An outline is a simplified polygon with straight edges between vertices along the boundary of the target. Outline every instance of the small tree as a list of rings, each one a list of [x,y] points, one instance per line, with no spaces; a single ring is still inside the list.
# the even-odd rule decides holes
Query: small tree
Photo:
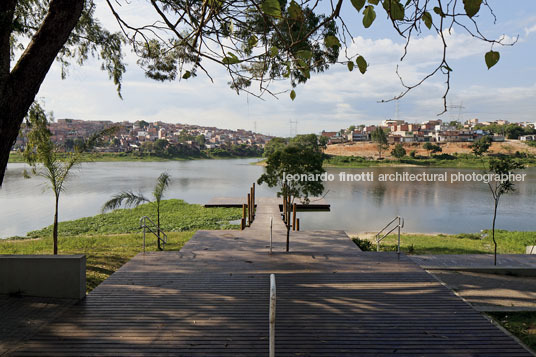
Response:
[[[477,156],[481,156],[488,151],[491,146],[492,140],[490,136],[484,136],[470,145],[470,147],[475,155]]]
[[[433,144],[429,142],[426,142],[423,146],[424,149],[428,151],[429,156],[430,158],[432,153],[442,152],[441,146]]]
[[[504,194],[515,191],[515,185],[510,179],[510,175],[513,170],[525,168],[523,164],[506,156],[503,156],[496,159],[495,158],[490,160],[489,165],[488,172],[500,176],[500,180],[489,181],[488,183],[494,202],[494,209],[492,225],[492,238],[494,245],[494,265],[497,265],[497,243],[495,237],[495,226],[498,206],[500,198]]]
[[[372,141],[376,143],[379,155],[379,159],[383,158],[382,157],[382,152],[387,149],[388,149],[388,141],[387,136],[385,132],[381,127],[377,127],[372,133],[371,135]]]
[[[122,191],[114,196],[102,206],[102,211],[103,213],[107,211],[116,209],[122,206],[129,207],[135,207],[145,202],[151,202],[141,194],[135,194],[131,191]],[[160,234],[161,230],[160,225],[160,209],[161,201],[164,195],[164,192],[169,185],[170,181],[170,175],[164,172],[158,178],[153,193],[154,201],[152,202],[156,205],[157,215],[157,227],[158,245],[158,249],[162,250],[160,243]]]
[[[113,133],[118,128],[112,127],[94,135],[74,146],[74,151],[67,153],[60,153],[58,147],[50,140],[51,134],[48,128],[48,120],[47,115],[39,103],[35,102],[30,108],[27,118],[27,124],[30,129],[28,136],[28,143],[24,152],[24,156],[26,161],[32,168],[33,173],[46,179],[55,197],[55,206],[53,226],[53,254],[58,255],[58,223],[59,203],[60,195],[65,189],[65,184],[70,176],[71,169],[77,165],[82,161],[82,153],[92,147],[101,136]]]
[[[402,145],[403,144],[397,143],[399,144],[396,144],[394,149],[391,151],[391,155],[398,159],[399,159],[403,158],[406,154],[406,151]]]
[[[316,196],[322,194],[324,187],[323,183],[320,177],[325,171],[322,166],[324,158],[322,148],[316,135],[312,134],[308,135],[300,135],[294,138],[288,145],[278,148],[269,155],[267,159],[266,172],[256,181],[260,185],[265,183],[270,187],[278,187],[279,191],[277,193],[278,197],[283,197],[287,213],[291,209],[288,205],[289,202],[291,207],[296,198],[300,198],[305,202],[309,202],[309,196]],[[289,252],[289,244],[291,223],[289,217],[286,217],[286,251]],[[286,177],[295,175],[307,175],[312,180],[292,179],[290,180]]]

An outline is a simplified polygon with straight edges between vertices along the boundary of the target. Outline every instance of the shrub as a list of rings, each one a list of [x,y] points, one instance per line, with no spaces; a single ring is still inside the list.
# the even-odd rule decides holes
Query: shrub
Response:
[[[357,237],[352,239],[352,241],[363,251],[372,251],[373,249],[373,245],[371,241],[363,239]]]

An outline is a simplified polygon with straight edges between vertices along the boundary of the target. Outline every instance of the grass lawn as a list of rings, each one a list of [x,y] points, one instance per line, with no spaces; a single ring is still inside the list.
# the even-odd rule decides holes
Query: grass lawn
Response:
[[[499,323],[534,351],[536,351],[536,312],[502,312],[488,313],[491,317]]]
[[[139,228],[139,219],[143,216],[148,216],[156,222],[155,214],[156,209],[154,204],[148,203],[133,209],[120,209],[108,213],[59,223],[58,254],[85,254],[87,259],[87,292],[91,291],[110,275],[142,250],[142,235]],[[181,200],[174,199],[161,201],[161,226],[168,236],[168,243],[164,249],[169,250],[180,250],[198,229],[230,229],[240,227],[229,222],[241,218],[241,209],[235,208],[206,208],[200,205],[189,204]],[[52,238],[52,225],[45,228],[28,233],[27,237],[14,237],[10,239],[0,240],[0,254],[52,254],[53,247]],[[146,247],[147,251],[157,251],[156,237],[152,235],[147,235]]]
[[[490,231],[484,231],[483,235],[479,234],[466,234],[448,235],[442,234],[436,235],[414,234],[405,234],[401,235],[401,249],[404,253],[411,254],[482,254],[493,253],[493,244]],[[496,230],[496,240],[498,243],[498,254],[521,254],[525,253],[525,246],[532,245],[536,242],[536,232],[523,232]],[[390,235],[383,240],[380,247],[381,251],[396,251],[397,247],[397,235]],[[376,246],[375,241],[371,244],[360,242],[360,247],[371,250],[375,250]]]
[[[59,236],[59,254],[85,254],[87,259],[86,266],[87,293],[93,289],[134,256],[142,251],[142,233],[129,234],[87,235]],[[52,254],[52,236],[47,238],[4,240],[0,240],[0,254]],[[180,250],[185,243],[193,236],[194,232],[168,232],[168,243],[164,250]],[[146,251],[157,251],[156,237],[147,234],[146,243]]]

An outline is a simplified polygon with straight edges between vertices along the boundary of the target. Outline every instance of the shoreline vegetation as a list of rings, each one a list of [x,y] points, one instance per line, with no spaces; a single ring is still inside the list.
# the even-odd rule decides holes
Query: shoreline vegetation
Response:
[[[170,156],[147,153],[113,153],[109,152],[101,153],[86,153],[82,154],[82,162],[153,162],[180,161],[197,160],[230,159],[261,158],[260,154],[256,152],[249,154],[238,155],[231,152],[226,151],[197,156]],[[11,151],[9,159],[9,163],[26,163],[22,153]]]
[[[434,155],[430,157],[405,158],[397,159],[389,159],[379,160],[356,156],[328,156],[324,163],[324,167],[343,168],[358,168],[381,167],[411,167],[434,168],[453,168],[486,169],[490,160],[491,156],[479,157],[469,154],[460,154],[456,155],[444,154],[439,155]],[[526,154],[508,155],[528,167],[536,167],[536,156]]]
[[[493,156],[478,157],[471,154],[459,154],[455,155],[445,154],[441,154],[428,157],[407,157],[399,159],[386,159],[378,160],[374,158],[359,156],[350,156],[326,155],[323,166],[326,168],[345,168],[400,167],[443,168],[462,168],[486,170],[489,161]],[[82,162],[159,162],[173,161],[238,159],[259,159],[258,163],[253,161],[252,165],[256,165],[265,166],[265,159],[258,154],[250,155],[236,155],[228,153],[208,156],[162,156],[154,154],[124,153],[89,153],[83,154]],[[536,167],[536,155],[522,153],[518,154],[507,155],[522,163],[526,167]],[[12,152],[10,155],[9,163],[25,163],[22,153]]]

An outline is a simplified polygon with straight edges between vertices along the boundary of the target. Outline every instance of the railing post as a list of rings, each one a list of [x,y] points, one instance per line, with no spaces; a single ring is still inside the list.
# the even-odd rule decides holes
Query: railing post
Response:
[[[270,290],[269,313],[269,357],[275,357],[275,330],[276,308],[276,288],[275,275],[271,273],[270,278]]]
[[[296,230],[299,231],[300,231],[300,220],[301,219],[297,218],[296,223]]]
[[[380,250],[380,242],[379,237],[380,236],[376,235],[377,251],[378,253]]]
[[[143,251],[145,255],[146,249],[146,226],[145,219],[143,219]]]
[[[400,243],[401,225],[401,218],[399,215],[398,220],[398,244],[397,249],[398,259],[400,259]]]
[[[273,234],[272,236],[273,221],[273,217],[271,217],[270,220],[270,254],[272,254],[272,240]]]

